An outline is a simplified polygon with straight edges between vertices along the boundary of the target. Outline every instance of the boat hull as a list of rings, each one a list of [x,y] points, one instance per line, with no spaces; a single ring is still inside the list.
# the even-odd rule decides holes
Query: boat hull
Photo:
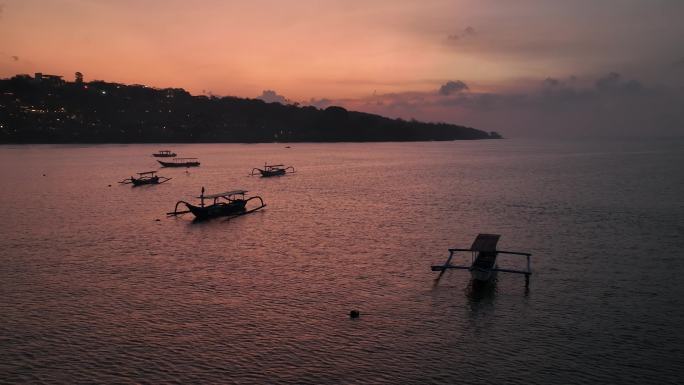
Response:
[[[266,177],[279,176],[285,175],[286,171],[283,169],[280,169],[276,170],[260,170],[262,177]]]
[[[475,268],[471,268],[470,271],[472,280],[483,282],[487,282],[489,281],[496,276],[496,271],[494,271],[487,269]]]
[[[174,153],[171,154],[153,154],[153,157],[175,157],[178,155]]]
[[[246,210],[246,201],[242,200],[236,200],[229,203],[221,203],[202,207],[185,203],[189,211],[195,216],[197,220],[204,220],[212,218],[227,216],[238,215],[244,213]]]
[[[196,167],[200,166],[200,162],[186,162],[182,163],[176,162],[166,162],[158,160],[156,161],[161,164],[164,167]]]
[[[478,253],[478,254],[470,269],[471,277],[475,280],[484,282],[488,281],[492,279],[496,272],[491,270],[496,268],[496,264],[497,252],[487,252],[483,251]]]
[[[135,186],[137,186],[149,184],[158,184],[159,182],[159,177],[155,177],[144,179],[139,179],[131,178],[131,183]]]

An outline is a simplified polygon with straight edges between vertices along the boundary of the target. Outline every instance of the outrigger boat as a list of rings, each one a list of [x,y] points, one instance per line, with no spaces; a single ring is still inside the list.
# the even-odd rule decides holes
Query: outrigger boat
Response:
[[[247,190],[237,190],[207,195],[204,194],[204,187],[202,187],[201,195],[195,198],[200,199],[200,205],[194,205],[184,201],[178,201],[175,206],[174,211],[166,214],[169,216],[176,216],[191,212],[198,220],[203,220],[218,217],[234,217],[254,212],[266,206],[260,196],[246,197]],[[246,204],[252,200],[259,200],[259,206],[248,209]],[[179,204],[184,204],[188,210],[179,211]],[[205,199],[210,199],[214,201],[209,205],[205,205]]]
[[[473,242],[470,248],[465,249],[461,248],[453,248],[449,249],[449,257],[443,265],[432,265],[432,271],[441,271],[438,280],[447,269],[460,269],[469,270],[474,281],[486,282],[492,279],[498,271],[511,273],[524,274],[528,284],[531,273],[530,253],[497,250],[496,246],[501,236],[497,234],[479,234]],[[526,256],[527,261],[526,270],[503,269],[497,266],[497,256],[500,254],[506,254]],[[457,265],[452,265],[451,260],[456,252],[471,252],[471,266]]]
[[[151,154],[155,157],[174,157],[178,156],[173,152],[169,150],[161,150],[154,154]]]
[[[137,186],[149,184],[159,184],[164,183],[171,179],[166,177],[156,175],[156,171],[150,171],[144,172],[137,173],[138,179],[132,176],[119,182],[119,183],[124,184],[132,184],[134,187]]]
[[[277,164],[271,165],[265,164],[263,169],[257,168],[253,168],[253,169],[250,175],[255,175],[258,173],[260,173],[262,177],[280,176],[284,175],[291,169],[290,173],[294,173],[295,171],[294,167],[290,166],[286,167],[282,164]]]
[[[163,167],[199,167],[200,163],[197,158],[175,158],[169,162],[157,160]]]

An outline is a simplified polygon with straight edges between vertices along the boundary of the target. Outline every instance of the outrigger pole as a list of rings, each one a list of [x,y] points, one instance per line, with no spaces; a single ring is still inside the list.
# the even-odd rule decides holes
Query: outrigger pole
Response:
[[[174,207],[174,211],[165,213],[168,216],[176,216],[188,213],[193,213],[198,220],[207,219],[217,217],[226,217],[228,219],[254,212],[267,206],[259,195],[248,198],[244,197],[247,191],[243,190],[237,190],[224,192],[215,194],[205,195],[205,190],[202,186],[201,194],[195,198],[200,199],[200,205],[196,206],[184,201],[178,201]],[[248,210],[246,208],[249,201],[258,200],[260,203],[258,207],[254,207]],[[183,203],[188,209],[179,212],[178,208]],[[214,200],[212,204],[208,205],[204,204],[206,199]],[[219,202],[220,198],[227,202]]]
[[[449,249],[450,254],[446,262],[442,265],[435,265],[431,266],[431,271],[439,271],[443,272],[448,269],[458,269],[471,270],[473,266],[457,265],[451,265],[450,262],[453,257],[454,253],[458,251],[469,251],[474,253],[478,250],[466,249]],[[504,254],[521,255],[526,256],[527,268],[526,270],[503,269],[499,268],[494,268],[488,270],[492,271],[498,271],[531,275],[532,275],[530,258],[532,254],[528,253],[520,252],[496,251],[495,254]]]
[[[448,248],[449,256],[443,265],[431,265],[431,271],[439,271],[440,273],[435,280],[438,281],[447,269],[456,269],[469,270],[475,279],[480,280],[487,280],[491,278],[491,273],[500,271],[509,273],[524,274],[526,279],[526,287],[529,283],[529,277],[532,273],[531,268],[530,253],[511,251],[496,250],[496,244],[500,236],[496,234],[479,234],[471,248]],[[496,258],[500,254],[522,255],[526,257],[526,270],[522,270],[499,268],[496,264]],[[459,265],[452,265],[451,262],[453,257],[456,252],[471,252],[471,266]]]
[[[224,221],[228,221],[234,218],[247,214],[257,211],[267,206],[266,205],[265,203],[264,205],[262,200],[262,205],[258,207],[239,213],[234,214],[226,217]],[[256,197],[252,197],[247,200],[251,199],[258,198]]]

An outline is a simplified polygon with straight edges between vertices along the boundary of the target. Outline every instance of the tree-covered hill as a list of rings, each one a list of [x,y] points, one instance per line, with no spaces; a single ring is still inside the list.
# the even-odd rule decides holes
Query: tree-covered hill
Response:
[[[438,123],[426,123],[387,118],[372,114],[349,111],[341,107],[329,107],[323,110],[310,106],[285,105],[258,100],[233,97],[194,96],[182,89],[157,89],[139,85],[126,85],[101,81],[83,82],[65,82],[55,76],[35,77],[19,75],[9,79],[0,79],[0,143],[40,143],[173,142],[275,142],[390,141],[413,141],[499,138],[499,135],[457,125]]]

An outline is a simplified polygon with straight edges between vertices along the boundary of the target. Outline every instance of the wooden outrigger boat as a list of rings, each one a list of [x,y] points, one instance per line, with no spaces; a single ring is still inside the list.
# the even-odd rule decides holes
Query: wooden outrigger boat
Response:
[[[289,173],[294,173],[295,171],[294,167],[290,166],[286,167],[282,164],[277,164],[271,165],[265,164],[263,169],[257,168],[253,168],[253,169],[250,175],[255,175],[258,173],[260,173],[262,177],[266,177],[279,176],[285,175],[290,169]]]
[[[191,212],[197,220],[203,220],[218,217],[234,217],[254,212],[262,208],[266,207],[261,197],[257,196],[246,198],[247,191],[243,190],[237,190],[207,195],[204,194],[204,186],[200,196],[196,197],[201,200],[199,205],[194,205],[184,201],[178,201],[175,206],[174,211],[166,214],[169,216],[176,216]],[[259,206],[251,208],[247,208],[247,203],[252,200],[259,200]],[[179,211],[179,204],[184,204],[188,210]],[[205,205],[205,199],[210,199],[214,201],[209,205]]]
[[[156,171],[149,171],[145,172],[141,172],[137,173],[138,178],[132,176],[119,182],[119,183],[124,184],[132,184],[133,187],[142,185],[153,184],[159,184],[164,183],[171,179],[166,177],[156,175]]]
[[[469,270],[474,281],[486,282],[492,279],[498,271],[511,273],[524,274],[528,284],[531,273],[530,253],[497,250],[496,246],[501,236],[497,234],[479,234],[468,249],[456,248],[449,249],[449,257],[443,265],[432,265],[432,271],[441,271],[438,280],[447,269],[460,269]],[[526,256],[527,261],[526,270],[519,270],[499,268],[497,265],[497,256],[500,254],[506,254]],[[450,263],[453,257],[456,252],[471,252],[471,266],[453,265]]]
[[[164,167],[199,167],[200,163],[197,158],[174,158],[171,162],[156,160]]]
[[[177,154],[169,150],[161,150],[154,154],[151,154],[155,157],[176,157],[177,155]]]

